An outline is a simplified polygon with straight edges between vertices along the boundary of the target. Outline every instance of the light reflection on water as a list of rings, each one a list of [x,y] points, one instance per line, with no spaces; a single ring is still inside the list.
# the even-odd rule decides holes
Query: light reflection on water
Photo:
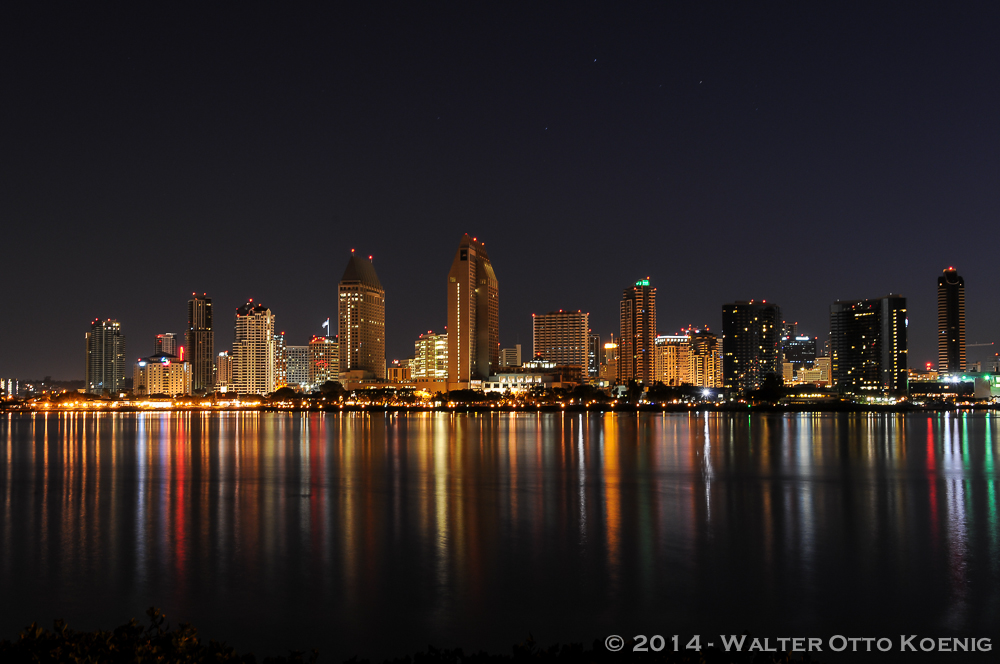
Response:
[[[0,536],[0,636],[11,638],[27,622],[63,616],[79,627],[113,626],[155,604],[175,620],[192,620],[205,635],[264,653],[316,646],[333,657],[395,655],[432,643],[504,650],[531,631],[541,642],[591,640],[611,632],[808,634],[863,633],[994,636],[1000,612],[1000,540],[996,492],[997,418],[990,415],[691,415],[627,414],[357,415],[225,413],[105,415],[66,413],[0,416]]]

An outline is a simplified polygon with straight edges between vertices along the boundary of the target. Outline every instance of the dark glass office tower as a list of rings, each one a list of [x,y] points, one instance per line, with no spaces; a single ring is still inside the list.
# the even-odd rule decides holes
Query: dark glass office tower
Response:
[[[214,390],[215,382],[215,364],[212,301],[206,294],[199,296],[194,293],[188,303],[188,327],[185,337],[187,355],[185,357],[192,365],[192,391],[196,393]]]
[[[831,373],[835,387],[843,393],[858,396],[897,396],[907,394],[907,340],[906,299],[898,295],[889,295],[878,299],[835,302],[831,307]]]
[[[768,374],[781,377],[781,344],[782,322],[779,305],[752,301],[739,301],[723,306],[723,387],[730,396],[739,396],[759,388]]]
[[[964,280],[953,267],[948,267],[938,279],[938,371],[942,373],[959,372],[966,370],[965,304],[964,289]]]

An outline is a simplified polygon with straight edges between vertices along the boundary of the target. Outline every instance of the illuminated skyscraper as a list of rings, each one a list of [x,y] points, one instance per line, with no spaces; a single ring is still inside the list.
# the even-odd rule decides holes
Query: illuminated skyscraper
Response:
[[[604,355],[601,367],[600,375],[601,379],[616,383],[618,375],[618,344],[616,343],[612,332],[610,341],[604,344]]]
[[[949,373],[966,371],[965,305],[964,280],[953,267],[948,267],[938,279],[938,373]]]
[[[689,333],[690,344],[689,359],[689,375],[691,384],[701,387],[710,388],[722,388],[722,353],[718,338],[715,334],[707,330],[698,330]]]
[[[588,348],[587,357],[588,363],[587,372],[590,378],[597,378],[600,370],[602,349],[600,341],[600,336],[596,334],[588,334]]]
[[[141,358],[135,363],[133,373],[133,395],[149,395],[164,394],[170,396],[187,395],[191,394],[192,386],[191,364],[172,355],[161,353],[145,358]]]
[[[233,382],[233,370],[232,357],[228,351],[223,351],[218,354],[215,363],[214,370],[217,381],[215,387],[219,392],[230,392],[234,391]]]
[[[112,394],[124,388],[125,354],[125,338],[121,333],[119,321],[110,319],[103,321],[95,319],[92,323],[90,332],[86,333],[86,363],[85,376],[87,393],[102,394],[105,390]]]
[[[336,339],[328,336],[313,336],[309,344],[309,376],[308,381],[313,389],[319,389],[325,382],[338,380],[339,374],[339,364],[338,343]]]
[[[430,331],[420,336],[415,342],[414,357],[410,364],[411,372],[411,378],[416,381],[435,382],[442,382],[447,381],[448,371],[448,337],[447,333],[436,334]]]
[[[154,355],[167,355],[179,357],[178,346],[178,335],[174,333],[165,333],[156,335],[154,346]]]
[[[898,295],[891,295],[871,300],[838,301],[831,305],[831,372],[834,385],[842,393],[855,395],[900,395],[906,393],[908,382],[907,368],[906,299]]]
[[[359,257],[353,251],[338,288],[339,348],[339,373],[361,372],[364,378],[384,379],[386,375],[385,342],[385,293],[370,259]]]
[[[288,376],[287,355],[284,332],[274,335],[274,356],[275,360],[274,379],[274,388],[276,389],[288,385]]]
[[[275,391],[275,350],[274,317],[269,309],[260,304],[253,304],[251,299],[248,303],[237,309],[235,321],[234,340],[232,358],[232,383],[236,392],[243,394],[266,394]]]
[[[655,360],[654,353],[656,333],[656,288],[650,286],[649,278],[637,280],[634,286],[624,290],[620,306],[620,338],[618,344],[618,383],[625,384],[632,380],[649,385],[655,382]]]
[[[522,365],[521,345],[517,343],[514,347],[501,349],[499,356],[500,365],[502,368],[511,367],[518,367]]]
[[[781,341],[782,323],[780,309],[777,305],[751,301],[740,301],[723,306],[723,386],[729,394],[740,395],[758,389],[769,374],[779,379],[782,375],[781,358]]]
[[[214,365],[215,360],[212,306],[212,300],[204,293],[200,296],[194,293],[188,303],[188,329],[186,333],[186,354],[185,359],[192,364],[192,390],[196,393],[212,390],[215,386]]]
[[[589,314],[578,311],[559,311],[543,314],[533,314],[533,359],[540,355],[547,361],[554,362],[557,366],[572,367],[579,372],[580,377],[588,376]]]
[[[466,234],[461,239],[448,276],[448,382],[466,385],[472,380],[484,380],[499,370],[498,293],[497,280],[484,244]]]
[[[722,355],[717,336],[707,330],[689,328],[680,335],[657,335],[655,349],[656,379],[669,386],[688,385],[709,388],[722,387]]]
[[[669,386],[680,386],[686,384],[692,384],[690,373],[690,336],[686,335],[658,335],[655,340],[654,353],[654,380]]]
[[[310,383],[310,350],[309,346],[292,346],[290,345],[285,347],[286,364],[286,376],[287,384],[291,386],[297,386],[301,388],[311,388]]]

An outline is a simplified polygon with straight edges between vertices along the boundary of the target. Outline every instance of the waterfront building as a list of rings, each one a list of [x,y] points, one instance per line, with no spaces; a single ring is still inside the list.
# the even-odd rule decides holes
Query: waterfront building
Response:
[[[499,367],[498,284],[494,270],[484,244],[466,234],[461,239],[448,275],[447,299],[448,313],[448,382],[454,384],[453,388],[467,387],[471,381],[487,380]]]
[[[688,376],[692,385],[707,388],[719,388],[723,387],[722,374],[722,349],[716,334],[712,333],[707,329],[701,330],[688,330],[689,343],[688,360]]]
[[[907,367],[906,302],[904,296],[890,295],[875,299],[838,301],[831,305],[831,376],[835,387],[842,393],[857,396],[903,395],[907,390]]]
[[[192,366],[190,362],[184,361],[177,356],[164,353],[159,353],[145,358],[141,358],[134,364],[133,373],[133,394],[139,396],[157,395],[162,394],[173,397],[192,394]]]
[[[785,361],[793,364],[796,368],[803,367],[807,368],[811,367],[817,355],[817,339],[807,336],[800,335],[789,337],[782,337],[782,355]]]
[[[604,355],[600,373],[600,378],[612,383],[617,382],[618,370],[618,345],[614,340],[614,335],[611,333],[611,341],[603,345]]]
[[[429,330],[426,334],[421,334],[414,344],[414,356],[411,362],[410,376],[414,381],[427,382],[446,382],[448,378],[448,358],[449,346],[447,333],[436,334]]]
[[[552,371],[536,372],[522,372],[496,373],[483,383],[483,392],[497,392],[503,394],[509,393],[513,396],[521,396],[533,388],[540,390],[550,390],[563,387],[562,376],[557,372]]]
[[[601,349],[600,336],[596,334],[588,334],[587,369],[588,376],[593,379],[599,376],[601,364]]]
[[[288,385],[287,374],[287,356],[285,342],[285,334],[282,332],[274,335],[274,355],[275,359],[274,380],[274,390]]]
[[[387,380],[391,383],[409,383],[411,380],[411,359],[394,360],[387,369]]]
[[[164,333],[156,335],[154,346],[154,355],[168,355],[176,357],[180,357],[180,352],[178,352],[178,335],[174,333]]]
[[[347,374],[364,379],[384,379],[386,374],[385,343],[385,293],[370,258],[366,259],[356,255],[353,250],[338,287],[338,343],[339,373]]]
[[[964,289],[964,280],[953,267],[948,267],[938,279],[938,373],[962,372],[966,370],[965,300]]]
[[[794,323],[791,336],[782,336],[781,342],[782,347],[783,374],[786,383],[795,380],[801,370],[812,368],[817,356],[817,338],[801,335],[794,335]],[[786,327],[786,332],[790,331]]]
[[[186,359],[192,363],[192,388],[195,393],[200,393],[211,390],[215,386],[214,365],[215,358],[212,304],[212,300],[204,293],[200,296],[192,292],[192,297],[188,302],[188,329],[186,333]]]
[[[214,373],[217,381],[215,387],[217,391],[225,393],[234,391],[233,378],[233,368],[232,357],[228,351],[223,351],[218,354],[214,364]]]
[[[91,323],[91,330],[85,334],[86,346],[85,385],[87,392],[98,394],[106,392],[112,394],[124,389],[125,353],[125,339],[118,321],[111,319],[103,321],[96,319]]]
[[[252,299],[236,310],[233,350],[232,355],[232,385],[239,394],[267,394],[275,391],[275,355],[274,316],[268,308],[261,304],[254,304]]]
[[[921,369],[913,367],[908,367],[908,381],[911,387],[914,382],[938,382],[942,376],[933,367],[933,363],[928,362],[925,369]]]
[[[669,386],[679,386],[692,383],[690,375],[690,337],[686,335],[657,335],[654,344],[654,380]]]
[[[500,366],[504,368],[509,367],[517,367],[522,364],[521,344],[515,344],[514,348],[505,348],[500,350],[499,360]]]
[[[631,380],[650,385],[655,381],[655,359],[654,355],[656,332],[656,289],[650,285],[649,277],[636,281],[633,287],[625,288],[620,305],[620,335],[618,346],[617,379],[620,384],[626,384]]]
[[[817,357],[811,367],[802,366],[793,371],[793,365],[788,362],[783,364],[785,380],[785,385],[811,384],[823,387],[827,387],[831,385],[831,357]]]
[[[313,336],[308,345],[309,353],[309,367],[308,382],[312,389],[317,389],[328,381],[339,381],[339,345],[336,339],[325,336]]]
[[[777,305],[751,301],[738,301],[723,306],[723,386],[730,395],[737,396],[758,389],[768,375],[780,379],[782,374],[780,333],[782,329],[780,309]]]
[[[297,387],[301,389],[311,389],[310,378],[310,348],[308,345],[300,346],[293,346],[289,345],[285,347],[286,371],[286,384],[293,387]]]
[[[20,393],[20,387],[18,379],[10,379],[0,378],[0,396],[6,399],[17,397]]]
[[[668,386],[678,386],[687,385],[710,388],[722,387],[722,358],[720,344],[716,335],[707,330],[689,328],[680,335],[658,335],[655,344],[656,380]]]
[[[589,314],[578,311],[559,311],[543,314],[533,314],[533,357],[541,356],[559,366],[570,367],[580,376],[587,376],[589,364],[588,358],[589,338]]]

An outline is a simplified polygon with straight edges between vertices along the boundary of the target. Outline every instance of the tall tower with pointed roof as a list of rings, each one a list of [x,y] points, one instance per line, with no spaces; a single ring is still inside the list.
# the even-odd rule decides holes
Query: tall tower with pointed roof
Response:
[[[363,258],[352,252],[338,289],[339,353],[339,368],[341,373],[361,371],[364,378],[384,379],[386,375],[385,344],[385,294],[370,258]]]
[[[499,369],[498,296],[497,280],[484,244],[465,234],[455,255],[448,277],[448,381],[459,387],[466,385],[472,380],[485,380]]]

